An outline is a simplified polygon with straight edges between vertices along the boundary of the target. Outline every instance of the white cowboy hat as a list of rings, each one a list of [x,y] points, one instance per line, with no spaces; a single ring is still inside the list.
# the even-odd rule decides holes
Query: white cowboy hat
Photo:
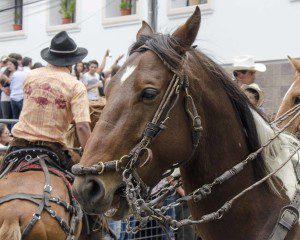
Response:
[[[261,106],[263,104],[264,100],[264,91],[261,90],[258,84],[254,83],[248,85],[247,84],[243,84],[241,87],[243,90],[252,89],[256,91],[257,93],[258,91],[259,97],[258,101],[257,106]]]
[[[245,56],[240,56],[235,58],[233,64],[233,70],[249,70],[254,71],[265,72],[266,70],[266,66],[263,64],[259,63],[255,63],[253,57],[248,55],[243,55]]]

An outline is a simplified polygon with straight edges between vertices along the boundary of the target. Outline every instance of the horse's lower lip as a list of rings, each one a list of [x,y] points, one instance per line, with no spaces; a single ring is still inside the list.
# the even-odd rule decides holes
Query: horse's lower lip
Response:
[[[113,200],[110,206],[109,210],[104,213],[105,216],[110,218],[114,220],[119,220],[123,218],[128,208],[128,206],[126,198],[124,194],[125,189],[123,187],[119,187],[117,191],[115,192]]]
[[[103,214],[107,217],[112,218],[116,213],[119,210],[121,198],[120,195],[115,195],[109,210],[108,210]]]

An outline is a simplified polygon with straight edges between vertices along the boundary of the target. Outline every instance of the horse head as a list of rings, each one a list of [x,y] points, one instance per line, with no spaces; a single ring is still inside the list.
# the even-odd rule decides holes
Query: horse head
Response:
[[[163,35],[154,33],[150,26],[145,21],[137,33],[136,42],[131,48],[129,56],[123,66],[111,80],[106,88],[107,103],[95,128],[87,144],[80,165],[88,167],[100,162],[104,164],[112,160],[125,159],[135,146],[139,144],[144,135],[147,124],[152,121],[155,114],[164,98],[170,84],[174,80],[175,72],[180,75],[184,69],[185,53],[191,49],[199,30],[201,15],[198,6],[192,16],[171,35]],[[166,129],[161,132],[150,145],[151,150],[141,151],[139,156],[142,162],[148,164],[140,164],[136,168],[142,182],[151,188],[158,183],[166,171],[170,170],[174,164],[180,161],[187,161],[193,149],[191,138],[191,129],[185,108],[185,97],[180,93],[176,102],[171,99],[166,105],[161,114],[165,115],[167,110],[172,109],[166,120]],[[87,212],[99,214],[107,212],[110,208],[109,215],[114,219],[121,219],[128,213],[129,207],[123,192],[124,185],[122,172],[104,172],[98,176],[87,174],[77,177],[73,187],[75,195]],[[158,45],[162,46],[159,53],[153,51],[150,47],[154,48]],[[168,59],[161,56],[173,56]],[[164,49],[169,52],[165,54]],[[174,102],[174,107],[170,106]]]
[[[295,74],[293,83],[292,84],[285,95],[281,104],[278,111],[276,118],[277,119],[288,111],[293,108],[298,104],[300,103],[300,60],[295,59],[289,56],[288,57],[288,58],[291,64],[295,70]],[[295,134],[299,129],[300,121],[300,117],[299,117],[289,126],[288,131]],[[279,123],[277,124],[280,128],[287,124],[288,122],[296,113],[294,113],[291,117],[286,119]]]

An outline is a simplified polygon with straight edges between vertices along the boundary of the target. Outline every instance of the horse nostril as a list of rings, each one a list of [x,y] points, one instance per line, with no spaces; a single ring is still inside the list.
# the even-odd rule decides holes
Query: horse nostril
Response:
[[[90,195],[93,195],[91,196],[96,195],[100,190],[101,192],[100,186],[94,181],[92,180],[88,182],[87,185],[87,189],[89,189],[90,193]]]
[[[92,201],[92,203],[94,203],[100,201],[104,196],[104,188],[100,180],[96,178],[90,178],[85,182],[87,182],[85,186],[84,187],[83,194],[86,196],[84,196],[88,201]]]

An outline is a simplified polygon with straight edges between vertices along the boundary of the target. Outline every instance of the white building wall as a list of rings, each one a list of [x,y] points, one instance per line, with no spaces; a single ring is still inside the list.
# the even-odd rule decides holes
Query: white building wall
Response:
[[[269,60],[284,59],[287,54],[300,57],[300,33],[297,29],[300,10],[300,0],[211,0],[211,10],[203,12],[201,27],[196,43],[204,52],[223,63],[231,63],[235,55],[250,54],[255,56],[257,60]],[[119,0],[77,0],[77,23],[68,31],[80,46],[88,47],[89,53],[87,59],[95,59],[100,60],[108,47],[115,58],[119,53],[125,53],[134,40],[142,19],[147,20],[148,16],[148,0],[138,0],[140,9],[137,17],[130,18],[130,22],[123,21],[120,17],[114,27],[108,20],[103,26],[103,7],[107,9],[107,15],[115,15],[114,10],[105,6],[114,4]],[[39,51],[43,48],[48,46],[51,38],[61,29],[69,27],[61,27],[53,26],[52,22],[59,21],[55,14],[53,5],[56,0],[49,0],[24,7],[23,31],[18,33],[8,32],[11,28],[11,24],[6,25],[0,24],[0,56],[12,52],[19,52],[24,55],[33,57],[34,61],[40,61]],[[180,24],[184,22],[189,14],[168,16],[168,6],[175,0],[159,0],[158,11],[158,29],[164,31],[172,31]],[[13,21],[7,12],[7,16],[1,14],[0,22]]]
[[[203,12],[201,25],[196,44],[206,53],[222,63],[230,63],[235,56],[246,54],[253,55],[258,60],[264,60],[285,59],[287,54],[300,57],[300,31],[296,30],[297,22],[299,22],[300,6],[300,1],[282,0],[212,0],[212,10],[207,13]],[[158,13],[159,25],[159,31],[174,30],[178,25],[183,23],[186,18],[171,18],[166,15],[166,11],[167,4],[163,1],[159,1],[159,9]]]

